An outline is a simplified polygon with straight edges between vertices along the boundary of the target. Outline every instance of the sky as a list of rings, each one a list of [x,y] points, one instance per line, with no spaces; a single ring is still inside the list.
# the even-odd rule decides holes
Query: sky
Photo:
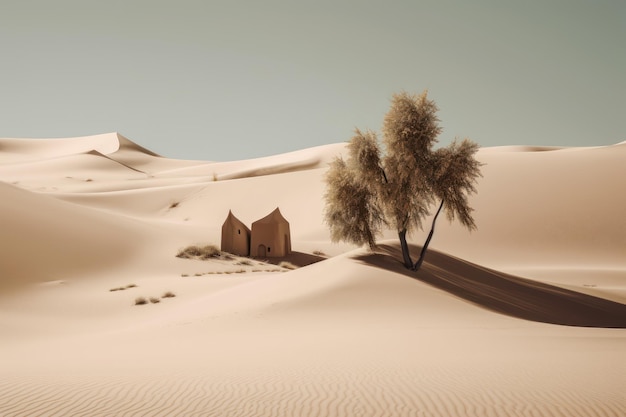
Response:
[[[439,138],[441,146],[456,138],[468,137],[482,146],[521,145],[572,146],[608,145],[626,140],[626,0],[472,0],[383,0],[247,1],[75,0],[3,0],[0,9],[0,137],[39,138],[73,137],[116,132],[157,153],[172,158],[222,161],[253,158],[350,140],[355,128],[379,130],[394,92],[421,93],[424,89],[438,105],[443,132]]]

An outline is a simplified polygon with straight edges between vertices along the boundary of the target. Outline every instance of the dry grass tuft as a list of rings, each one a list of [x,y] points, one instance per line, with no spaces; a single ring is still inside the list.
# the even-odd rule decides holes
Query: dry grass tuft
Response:
[[[169,291],[168,291],[164,293],[161,298],[172,298],[177,296],[173,293],[174,292]]]
[[[160,298],[156,297],[150,297],[149,299],[150,303],[151,303],[155,304],[160,302]]]
[[[221,256],[222,252],[214,245],[208,245],[202,246],[192,245],[180,250],[176,256],[180,258],[187,259],[197,259],[204,260],[212,258],[217,258]]]
[[[172,202],[169,207],[169,209],[172,209],[178,207],[180,203],[178,202]]]
[[[244,259],[246,260],[242,260],[236,263],[236,265],[248,266],[252,266],[253,264],[250,260]]]
[[[122,291],[128,289],[137,287],[137,285],[135,284],[129,284],[123,287],[118,287],[112,288],[108,291],[112,292],[117,291]]]
[[[293,270],[299,268],[298,266],[293,264],[293,263],[287,261],[283,261],[279,263],[278,266],[285,269]]]
[[[144,297],[137,297],[135,300],[135,305],[144,305],[148,303],[147,299]]]

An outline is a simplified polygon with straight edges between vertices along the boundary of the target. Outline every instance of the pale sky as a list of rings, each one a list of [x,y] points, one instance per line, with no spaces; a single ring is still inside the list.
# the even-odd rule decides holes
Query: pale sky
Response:
[[[626,0],[492,0],[276,1],[40,0],[0,0],[0,137],[75,137],[116,131],[166,157],[209,160],[245,159],[349,140],[355,127],[379,131],[392,94],[402,90],[417,93],[427,89],[440,108],[443,131],[439,143],[446,144],[455,137],[469,137],[483,146],[518,145],[595,146],[626,141]]]

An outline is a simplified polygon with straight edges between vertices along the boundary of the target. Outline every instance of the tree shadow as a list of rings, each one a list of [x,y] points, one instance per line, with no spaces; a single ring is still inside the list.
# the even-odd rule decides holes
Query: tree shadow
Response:
[[[381,245],[376,253],[356,257],[356,259],[368,265],[399,273],[433,286],[486,309],[514,317],[532,321],[571,326],[608,328],[626,328],[626,305],[612,301],[547,284],[507,274],[477,265],[432,249],[428,251],[421,269],[417,272],[406,269],[401,261],[402,255],[399,246]],[[411,246],[411,252],[420,251],[421,247]]]

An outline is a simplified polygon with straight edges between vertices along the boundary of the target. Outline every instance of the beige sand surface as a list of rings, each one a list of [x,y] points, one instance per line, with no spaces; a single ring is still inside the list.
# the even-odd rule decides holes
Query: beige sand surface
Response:
[[[116,133],[81,138],[33,140],[0,138],[0,416],[206,416],[625,416],[626,407],[626,143],[594,148],[507,147],[480,149],[478,157],[485,164],[477,195],[472,198],[478,229],[471,234],[441,219],[425,264],[418,274],[407,272],[400,266],[393,232],[387,232],[378,254],[343,244],[332,244],[322,218],[325,168],[330,160],[345,151],[342,143],[254,160],[223,163],[164,159]],[[259,260],[227,259],[204,261],[176,258],[177,251],[190,244],[219,244],[221,226],[230,208],[247,225],[278,207],[290,223],[295,263],[314,251],[322,251],[327,259],[292,271]],[[154,304],[134,305],[135,297],[160,297],[169,290],[177,295]],[[426,233],[412,236],[415,254]]]

